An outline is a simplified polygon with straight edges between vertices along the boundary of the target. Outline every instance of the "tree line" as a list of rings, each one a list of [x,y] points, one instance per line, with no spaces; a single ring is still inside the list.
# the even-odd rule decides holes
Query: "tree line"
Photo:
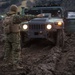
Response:
[[[22,0],[3,0],[3,2],[7,2],[5,3],[0,6],[1,9],[5,9],[11,5],[14,4],[18,3],[18,2]]]

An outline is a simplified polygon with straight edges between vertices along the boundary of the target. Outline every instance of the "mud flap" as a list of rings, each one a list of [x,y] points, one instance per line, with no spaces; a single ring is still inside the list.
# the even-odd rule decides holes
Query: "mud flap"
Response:
[[[64,31],[62,28],[61,30],[57,30],[57,43],[56,44],[57,46],[62,48],[63,50],[64,46],[64,40],[65,36]]]

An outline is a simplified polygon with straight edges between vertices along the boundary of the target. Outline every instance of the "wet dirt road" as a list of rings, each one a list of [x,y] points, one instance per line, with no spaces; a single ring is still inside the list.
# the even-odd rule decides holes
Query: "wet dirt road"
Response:
[[[10,67],[0,67],[0,75],[73,75],[75,74],[74,70],[75,72],[75,66],[74,68],[75,62],[75,54],[74,56],[75,52],[75,35],[71,35],[71,37],[70,35],[68,39],[65,43],[65,47],[63,52],[62,49],[56,46],[53,46],[50,42],[41,40],[42,41],[33,41],[33,42],[28,44],[25,48],[22,49],[22,56],[24,69],[22,70],[12,71],[14,70]],[[0,50],[2,52],[3,52],[1,48]],[[2,60],[0,59],[1,62],[0,63],[2,63]]]

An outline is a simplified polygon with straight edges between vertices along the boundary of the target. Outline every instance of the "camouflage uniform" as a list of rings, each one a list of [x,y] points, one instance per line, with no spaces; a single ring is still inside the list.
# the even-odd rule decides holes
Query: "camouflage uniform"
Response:
[[[17,32],[15,28],[16,27],[13,27],[10,33],[7,34],[6,32],[5,35],[6,36],[4,48],[5,48],[5,54],[4,58],[5,60],[8,64],[11,63],[14,65],[12,66],[19,67],[20,67],[19,62],[20,64],[21,58],[21,52],[20,39],[20,30],[19,28]],[[10,8],[10,10],[8,14],[6,15],[9,16],[15,15],[13,17],[13,21],[12,21],[14,25],[20,26],[19,25],[21,22],[20,17],[21,16],[17,15],[17,6],[16,5],[12,5]]]
[[[5,45],[4,45],[4,48],[5,48],[5,55],[4,58],[8,65],[9,63],[12,63],[13,65],[17,67],[20,68],[20,63],[22,60],[21,60],[20,29],[18,29],[18,30],[16,29],[16,27],[13,27],[14,25],[17,25],[17,28],[19,25],[24,19],[23,19],[25,17],[27,20],[29,17],[28,16],[24,16],[24,17],[21,16],[17,14],[17,6],[16,5],[13,5],[10,7],[10,11],[7,13],[7,16],[13,16],[13,21],[12,21],[13,25],[11,25],[11,29],[10,30],[12,31],[10,33],[7,33],[5,32],[5,36],[7,37],[5,38]],[[40,17],[40,15],[37,16],[32,16],[31,18]],[[3,24],[5,24],[4,22]],[[16,31],[17,30],[17,31]]]

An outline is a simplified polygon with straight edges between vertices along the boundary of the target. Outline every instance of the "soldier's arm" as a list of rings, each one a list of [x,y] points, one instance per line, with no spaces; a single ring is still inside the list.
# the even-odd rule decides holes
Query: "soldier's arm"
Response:
[[[29,15],[25,17],[30,17],[31,19],[34,18],[38,18],[43,17],[43,14],[40,14],[36,15]]]
[[[21,21],[23,22],[24,21],[28,21],[32,19],[37,17],[38,16],[30,15],[23,15],[25,16],[21,16]]]
[[[15,15],[13,18],[13,22],[14,24],[18,24],[22,22],[21,17],[19,15]]]
[[[24,21],[28,21],[34,18],[44,17],[43,16],[42,14],[37,14],[39,15],[25,15],[21,16],[23,15],[18,15],[14,16],[14,23],[17,23],[18,24]]]
[[[29,15],[21,16],[22,23],[24,21],[28,21],[34,18],[39,18],[44,16],[41,14],[37,14],[39,15]]]

